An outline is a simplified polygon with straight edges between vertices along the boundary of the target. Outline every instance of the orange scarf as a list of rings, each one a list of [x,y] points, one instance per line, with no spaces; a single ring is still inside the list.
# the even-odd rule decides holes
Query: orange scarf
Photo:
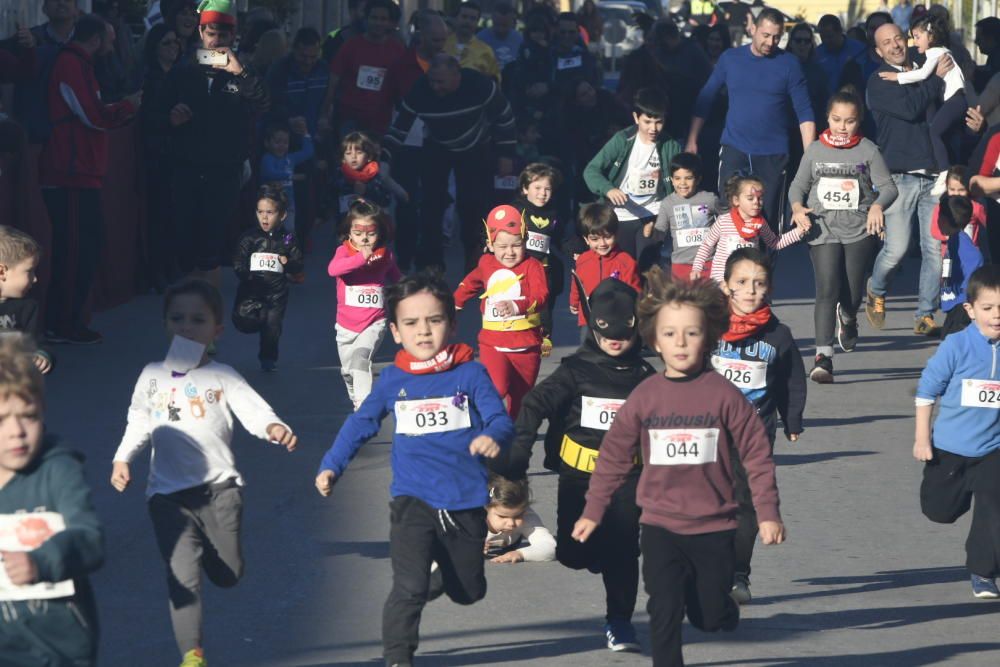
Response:
[[[418,360],[404,350],[399,350],[395,358],[395,365],[405,372],[418,375],[430,374],[447,371],[456,366],[474,360],[474,353],[471,347],[463,343],[459,343],[447,346],[431,359],[423,361]]]
[[[756,311],[745,315],[740,315],[730,311],[730,325],[729,330],[721,336],[725,342],[734,342],[739,341],[754,335],[770,321],[772,314],[770,305],[765,305]]]
[[[373,160],[365,165],[359,171],[352,168],[345,163],[341,162],[341,171],[344,177],[350,182],[361,182],[365,183],[369,182],[379,174],[379,163]]]
[[[742,238],[747,240],[755,238],[758,234],[760,229],[766,224],[765,218],[761,215],[754,217],[749,220],[744,220],[740,214],[738,208],[734,207],[730,210],[732,220],[739,234]]]
[[[838,135],[834,135],[829,129],[825,129],[820,135],[819,140],[826,146],[834,148],[850,148],[856,146],[863,137],[859,134],[852,135],[846,138]]]

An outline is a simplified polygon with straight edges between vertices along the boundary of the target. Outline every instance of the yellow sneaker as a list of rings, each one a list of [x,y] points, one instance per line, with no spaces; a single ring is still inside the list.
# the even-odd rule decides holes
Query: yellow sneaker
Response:
[[[548,357],[551,353],[553,349],[553,344],[549,338],[545,337],[542,341],[541,346],[541,357]]]
[[[198,648],[191,650],[184,654],[180,667],[207,667],[207,663],[202,649]]]
[[[917,335],[932,337],[940,335],[941,328],[937,326],[932,316],[928,315],[924,315],[915,321],[914,330],[914,334]]]

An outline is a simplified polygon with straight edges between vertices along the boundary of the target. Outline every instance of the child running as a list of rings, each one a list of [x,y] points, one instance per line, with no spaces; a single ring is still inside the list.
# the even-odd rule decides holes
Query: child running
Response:
[[[982,203],[973,199],[969,199],[972,207],[972,213],[970,222],[963,231],[969,236],[977,248],[981,248],[981,241],[986,225],[986,209]],[[953,165],[947,173],[946,188],[946,194],[952,197],[969,197],[969,191],[967,185],[968,173],[965,165]],[[936,239],[942,241],[942,257],[947,252],[946,243],[949,237],[940,230],[938,223],[938,219],[941,206],[940,201],[933,210],[931,220],[931,235]]]
[[[585,290],[582,294],[576,280],[571,282],[569,301],[570,312],[578,316],[578,323],[581,328],[581,342],[590,337],[587,317],[581,302],[606,278],[616,278],[637,291],[641,288],[636,261],[629,255],[618,248],[616,238],[619,223],[614,210],[610,205],[599,203],[592,203],[582,206],[579,215],[579,226],[582,237],[589,249],[577,257],[574,272]]]
[[[280,185],[268,184],[258,190],[256,213],[258,226],[245,232],[239,239],[233,258],[233,268],[239,280],[232,317],[235,328],[244,333],[259,333],[260,339],[258,357],[263,371],[272,373],[277,369],[278,349],[289,293],[289,281],[292,276],[300,274],[304,267],[303,257],[294,235],[284,224],[289,197]]]
[[[944,76],[943,103],[934,114],[929,126],[932,147],[939,172],[932,194],[939,195],[946,191],[946,175],[950,165],[958,161],[949,156],[948,144],[949,136],[953,131],[964,132],[965,118],[968,107],[964,91],[965,79],[961,68],[955,65]],[[919,83],[934,75],[940,59],[944,56],[954,57],[949,49],[950,31],[947,19],[928,12],[914,21],[910,28],[914,44],[918,52],[926,56],[923,65],[910,71],[893,72],[878,72],[880,78],[897,82],[902,85]]]
[[[564,358],[555,371],[528,394],[516,423],[516,440],[511,452],[510,475],[516,479],[524,476],[529,465],[532,448],[543,421],[550,421],[546,439],[546,467],[558,472],[557,537],[556,558],[568,568],[601,573],[606,594],[605,637],[611,651],[639,651],[639,645],[631,620],[636,603],[639,575],[639,510],[636,504],[636,487],[641,469],[636,463],[625,476],[622,486],[613,494],[601,525],[589,541],[581,544],[572,538],[573,527],[583,511],[586,491],[602,447],[602,441],[625,399],[640,382],[656,372],[642,357],[637,335],[636,290],[620,281],[609,277],[601,282],[583,305],[588,317],[590,334],[577,352]]]
[[[511,417],[516,417],[524,397],[534,385],[540,368],[542,335],[541,314],[545,310],[549,295],[545,269],[539,261],[525,254],[526,229],[520,213],[511,205],[502,205],[493,209],[486,220],[487,242],[490,253],[482,255],[477,266],[463,279],[453,295],[458,310],[481,291],[482,326],[478,337],[480,358],[495,386],[508,407]]]
[[[264,154],[261,158],[259,178],[261,184],[272,184],[280,186],[287,195],[285,226],[291,232],[298,232],[299,228],[296,222],[294,186],[295,181],[305,180],[305,174],[296,174],[294,170],[314,156],[314,146],[306,125],[305,119],[297,116],[289,124],[281,123],[271,123],[265,129]],[[289,153],[291,133],[293,132],[300,137],[301,146],[298,151]],[[310,221],[302,221],[303,227]]]
[[[689,279],[697,252],[714,222],[717,213],[718,199],[715,194],[699,189],[702,173],[702,163],[698,154],[680,153],[669,162],[669,173],[673,191],[661,204],[655,225],[658,237],[671,237],[671,273],[674,278],[685,280]],[[710,261],[704,268],[711,272]]]
[[[879,237],[884,231],[884,211],[896,199],[897,189],[876,144],[860,135],[864,106],[853,92],[839,91],[830,98],[827,110],[828,128],[806,150],[789,191],[793,221],[802,228],[810,228],[805,236],[814,270],[816,290],[814,317],[816,353],[810,377],[816,383],[833,383],[834,332],[843,352],[855,350],[858,337],[857,313],[865,293],[865,281],[880,247]]]
[[[509,480],[498,475],[491,475],[489,482],[489,503],[486,508],[487,535],[484,550],[485,557],[494,563],[545,562],[554,560],[556,551],[556,541],[531,506],[530,491],[527,479]]]
[[[710,257],[715,256],[712,260],[710,277],[721,285],[728,256],[737,249],[747,247],[760,248],[762,243],[772,250],[781,250],[800,240],[809,227],[809,222],[796,221],[797,227],[777,237],[771,229],[762,214],[764,198],[764,186],[762,181],[753,175],[743,176],[738,174],[731,177],[724,186],[724,197],[729,207],[728,211],[719,215],[707,234],[696,254],[689,279],[693,281],[700,278]]]
[[[972,507],[973,515],[966,544],[966,566],[970,572],[973,597],[996,600],[1000,595],[995,580],[1000,572],[1000,545],[995,538],[1000,519],[1000,486],[995,482],[1000,476],[1000,376],[996,362],[997,348],[1000,343],[1000,266],[986,265],[975,271],[969,279],[965,309],[974,325],[947,337],[927,363],[917,386],[914,458],[925,463],[920,491],[921,510],[927,518],[937,523],[952,524]],[[936,400],[939,404],[937,419],[932,419]]]
[[[340,244],[328,266],[328,274],[336,279],[337,305],[335,331],[342,376],[355,411],[370,393],[372,385],[372,358],[380,346],[385,334],[384,286],[399,280],[401,275],[392,252],[387,245],[391,240],[391,225],[387,213],[365,198],[352,202],[340,226]]]
[[[378,433],[382,420],[391,412],[395,414],[392,460],[390,553],[394,584],[384,607],[382,628],[385,665],[410,666],[417,648],[420,618],[428,597],[432,562],[438,562],[444,592],[455,602],[466,606],[484,598],[486,591],[483,551],[487,534],[488,475],[482,458],[496,458],[513,437],[513,425],[483,366],[473,361],[473,350],[465,344],[447,344],[455,329],[456,317],[453,297],[447,285],[436,275],[418,272],[385,289],[385,311],[394,340],[403,347],[396,355],[395,364],[383,370],[368,399],[345,421],[329,451],[324,455],[315,483],[320,495],[328,496],[361,446]]]
[[[0,426],[4,443],[0,453],[0,518],[4,534],[0,548],[4,581],[0,638],[0,664],[13,667],[50,666],[92,667],[96,662],[98,643],[97,611],[88,575],[100,568],[104,559],[104,536],[85,477],[83,456],[62,446],[54,437],[45,435],[45,402],[43,377],[37,366],[35,344],[23,333],[10,333],[0,336]]]
[[[42,331],[38,301],[28,295],[37,281],[36,271],[41,258],[42,251],[40,246],[31,236],[11,227],[0,225],[0,332],[19,331],[31,336],[37,346],[42,340]],[[43,374],[50,373],[54,364],[53,357],[49,351],[39,346],[34,353],[35,364]]]
[[[734,455],[746,470],[764,544],[783,543],[785,535],[779,512],[779,500],[770,445],[764,425],[742,393],[718,373],[710,372],[709,355],[728,326],[729,312],[723,292],[709,282],[671,282],[657,266],[647,273],[647,291],[639,305],[639,328],[645,343],[661,355],[666,372],[648,377],[630,394],[601,443],[600,454],[586,495],[586,505],[572,537],[585,543],[601,523],[616,493],[634,473],[637,458],[643,464],[635,495],[642,510],[641,548],[654,667],[683,667],[681,628],[685,612],[693,626],[704,631],[733,630],[739,622],[739,609],[730,594],[734,575],[734,536],[738,506],[733,485]]]
[[[525,241],[527,254],[541,262],[545,268],[549,294],[546,308],[541,313],[543,335],[542,344],[542,357],[548,356],[552,351],[553,311],[556,299],[563,292],[565,267],[556,254],[551,251],[559,247],[564,225],[559,221],[557,207],[552,195],[562,180],[560,173],[551,166],[540,163],[528,164],[521,173],[519,182],[521,195],[511,203],[520,212],[527,234]]]
[[[366,133],[358,131],[346,134],[341,143],[341,157],[340,176],[337,188],[340,215],[346,215],[352,202],[360,196],[388,211],[393,206],[394,198],[404,201],[409,201],[408,194],[391,176],[388,164],[377,161],[380,150],[379,144]]]
[[[965,196],[951,196],[946,194],[942,197],[937,209],[937,228],[947,239],[943,246],[941,309],[947,314],[941,330],[942,341],[950,334],[956,333],[966,328],[971,321],[963,305],[967,300],[968,284],[973,273],[984,264],[983,255],[970,236],[966,232],[970,227],[977,228],[970,223],[973,210],[972,202]]]
[[[761,250],[742,247],[729,256],[725,270],[723,290],[729,298],[730,312],[729,329],[722,337],[712,355],[713,368],[740,389],[763,421],[773,453],[778,414],[784,424],[786,438],[795,443],[802,431],[802,420],[806,399],[806,378],[803,362],[791,331],[774,315],[768,302],[772,277],[772,262]],[[736,496],[740,506],[735,541],[736,571],[733,586],[733,597],[740,605],[751,602],[750,584],[751,560],[758,530],[757,520],[745,471],[738,460],[733,460],[736,479]]]
[[[206,349],[223,331],[223,305],[218,289],[204,281],[191,279],[169,288],[164,299],[164,321],[173,341],[166,361],[148,363],[139,375],[128,412],[128,423],[113,462],[111,485],[122,493],[131,483],[130,464],[145,447],[152,446],[146,497],[159,549],[166,564],[171,619],[177,645],[183,657],[182,667],[203,667],[208,664],[203,653],[201,571],[217,586],[227,588],[236,585],[244,572],[241,551],[242,480],[231,448],[234,414],[250,434],[293,451],[298,439],[266,403],[232,367],[209,360]]]

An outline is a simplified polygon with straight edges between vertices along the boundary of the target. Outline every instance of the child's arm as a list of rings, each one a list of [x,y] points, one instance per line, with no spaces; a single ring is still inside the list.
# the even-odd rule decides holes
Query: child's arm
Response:
[[[549,296],[548,283],[543,265],[535,259],[526,263],[528,267],[525,273],[525,277],[522,281],[522,297],[513,302],[518,314],[539,313],[545,309]]]
[[[956,337],[950,337],[941,343],[934,355],[930,358],[921,374],[915,396],[916,413],[915,436],[913,451],[914,457],[922,461],[929,461],[932,457],[931,427],[934,402],[944,394],[954,375],[957,364],[957,348]]]
[[[41,330],[41,322],[38,316],[39,310],[38,303],[32,299],[27,299],[23,301],[25,305],[24,314],[23,331],[32,336],[36,346],[34,361],[37,368],[44,374],[50,373],[55,363],[52,353],[43,347],[44,337]]]
[[[457,310],[461,310],[465,303],[474,297],[483,290],[484,285],[479,267],[477,266],[465,277],[459,285],[454,294]]]
[[[721,231],[720,224],[717,219],[710,228],[696,254],[692,267],[692,274],[696,276],[700,275],[704,270],[705,264],[714,253],[716,247],[720,239]]]
[[[577,315],[580,310],[581,295],[579,292],[577,281],[571,272],[570,282],[569,309],[572,314]]]
[[[607,197],[610,191],[616,190],[621,194],[616,185],[609,180],[606,175],[610,171],[610,167],[619,154],[623,152],[625,147],[625,139],[616,133],[590,161],[584,169],[583,176],[585,183],[590,191],[600,197]],[[617,205],[625,202],[612,201]]]
[[[877,236],[883,233],[885,228],[884,217],[884,211],[894,202],[898,195],[898,190],[893,180],[890,172],[880,152],[876,149],[869,163],[869,169],[873,185],[879,194],[869,209],[866,222],[866,229],[870,235]]]
[[[258,180],[262,184],[273,182],[284,183],[287,177],[284,172],[282,160],[266,152],[261,158]]]
[[[515,425],[516,434],[505,469],[500,472],[510,479],[523,479],[529,467],[533,447],[539,430],[543,421],[552,417],[565,414],[577,394],[577,387],[571,371],[564,365],[559,365],[553,373],[533,388],[525,397]]]
[[[805,369],[801,354],[790,331],[787,331],[788,341],[779,351],[780,356],[778,362],[778,386],[775,387],[777,408],[785,428],[786,437],[791,441],[796,441],[803,430],[803,415],[806,402],[807,388]]]
[[[57,582],[84,576],[100,567],[104,559],[104,540],[101,524],[91,501],[90,489],[85,480],[82,462],[75,456],[68,455],[49,458],[46,473],[49,491],[53,494],[53,501],[46,509],[62,515],[66,529],[51,536],[40,546],[29,554],[37,569],[37,582]]]
[[[330,495],[334,483],[341,477],[347,466],[364,444],[379,432],[382,421],[386,415],[385,402],[381,395],[380,388],[383,381],[381,375],[373,387],[372,392],[351,416],[342,425],[333,444],[322,458],[316,480],[316,486],[321,495],[326,496]]]
[[[338,277],[349,274],[364,266],[368,260],[359,252],[352,254],[342,245],[337,248],[333,257],[328,265],[328,275],[331,277]]]
[[[524,522],[519,531],[529,544],[491,559],[495,563],[536,562],[549,562],[555,560],[556,543],[555,539],[551,533],[543,524],[537,513],[529,507],[526,511],[523,518]]]
[[[913,456],[919,461],[926,462],[931,460],[933,456],[932,437],[931,439],[932,427],[933,403],[924,403],[918,398],[916,408],[915,431],[915,436],[913,448]]]
[[[283,267],[286,274],[296,274],[304,271],[304,258],[301,250],[294,238],[294,234],[290,232],[288,233],[293,236],[292,242],[287,246],[286,251],[287,261]]]
[[[302,142],[300,150],[290,154],[288,156],[293,166],[296,167],[312,158],[315,153],[315,147],[311,137],[307,134],[303,134],[301,138]]]
[[[639,275],[637,263],[630,258],[630,261],[624,263],[620,276],[620,280],[633,288],[641,295],[641,283]]]
[[[253,240],[248,236],[243,236],[239,240],[233,255],[232,263],[235,274],[240,282],[247,282],[254,278],[253,272],[250,269],[250,259],[253,247]]]
[[[390,165],[386,162],[381,162],[379,173],[386,188],[397,200],[408,202],[410,198],[405,189],[396,181],[392,178]]]
[[[801,240],[803,233],[809,229],[805,225],[797,226],[781,235],[781,238],[777,237],[771,229],[769,225],[765,224],[760,230],[760,236],[763,243],[773,250],[779,250],[787,247]]]
[[[926,58],[924,64],[920,67],[909,71],[897,72],[879,72],[879,76],[885,80],[894,80],[902,85],[918,83],[927,79],[935,73],[936,68],[938,61],[947,51],[942,48],[931,48],[926,53]]]
[[[391,250],[388,250],[386,260],[389,264],[385,276],[385,283],[390,284],[398,282],[402,277],[402,273],[398,267],[395,257]]]
[[[229,408],[248,432],[258,438],[284,446],[289,452],[295,449],[297,439],[290,427],[279,418],[268,403],[234,369],[219,373]]]
[[[748,401],[740,394],[730,394],[724,398],[723,415],[723,424],[733,440],[747,475],[748,483],[751,491],[753,504],[757,514],[762,542],[766,544],[780,543],[784,541],[784,530],[779,511],[779,499],[771,444],[762,421]]]

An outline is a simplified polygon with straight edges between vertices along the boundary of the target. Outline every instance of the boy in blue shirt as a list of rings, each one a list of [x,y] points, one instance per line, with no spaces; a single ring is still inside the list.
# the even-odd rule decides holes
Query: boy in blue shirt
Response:
[[[986,265],[972,273],[967,286],[967,301],[963,306],[973,324],[943,341],[923,371],[916,393],[916,423],[913,455],[917,460],[926,462],[920,493],[921,509],[926,517],[937,523],[953,523],[972,507],[973,513],[966,549],[973,594],[976,598],[993,599],[1000,597],[995,579],[1000,572],[1000,543],[996,538],[1000,522],[1000,451],[1000,366],[997,362],[1000,345],[1000,266]],[[940,398],[939,415],[931,428],[934,403]]]
[[[946,194],[941,197],[938,209],[937,224],[942,236],[947,239],[942,245],[943,262],[942,267],[941,309],[947,314],[941,330],[941,340],[967,327],[970,323],[969,315],[961,305],[967,301],[967,286],[973,272],[984,264],[982,253],[969,234],[964,231],[971,221],[973,213],[972,203],[967,196],[953,196]]]
[[[482,458],[496,458],[514,437],[513,424],[483,365],[473,361],[473,350],[465,344],[447,344],[456,326],[455,302],[447,284],[435,274],[419,273],[386,288],[384,302],[390,332],[403,349],[397,353],[394,365],[384,369],[370,395],[344,423],[331,449],[324,455],[315,484],[321,495],[327,496],[361,446],[378,433],[384,416],[393,411],[396,422],[392,453],[390,554],[393,572],[393,586],[383,611],[383,647],[386,666],[410,666],[417,647],[420,616],[429,598],[432,563],[437,563],[444,591],[453,601],[467,606],[484,598],[486,591],[483,552],[486,537],[487,471]]]
[[[265,152],[261,158],[259,173],[260,184],[276,183],[281,185],[287,194],[289,203],[285,220],[285,229],[295,230],[300,239],[304,237],[299,228],[305,226],[296,224],[294,182],[306,179],[305,174],[295,174],[296,168],[314,156],[314,146],[304,119],[298,117],[290,120],[289,124],[275,123],[268,125],[265,130],[264,146]],[[300,150],[289,153],[291,132],[300,136],[301,144]]]

